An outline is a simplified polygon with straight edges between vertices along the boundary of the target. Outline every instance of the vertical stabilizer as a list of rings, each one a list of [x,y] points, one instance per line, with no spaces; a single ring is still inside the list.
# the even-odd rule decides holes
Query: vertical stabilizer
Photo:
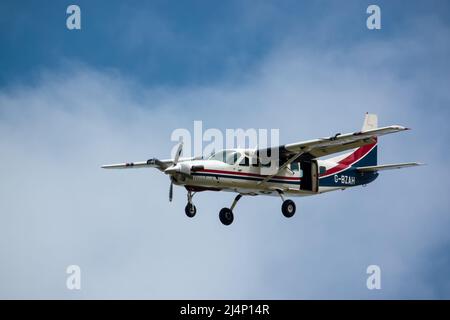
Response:
[[[372,114],[366,113],[362,129],[363,132],[369,130],[376,129],[378,126],[378,118],[376,114]]]

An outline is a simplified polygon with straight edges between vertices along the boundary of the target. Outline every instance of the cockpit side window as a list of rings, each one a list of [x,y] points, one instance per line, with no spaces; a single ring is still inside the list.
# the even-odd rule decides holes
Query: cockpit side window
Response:
[[[215,160],[223,162],[227,161],[226,160],[226,152],[224,151],[220,151],[215,153],[209,157],[209,160]]]
[[[229,151],[226,158],[226,163],[232,165],[236,163],[237,161],[241,156],[241,154],[237,152],[233,151]]]
[[[236,163],[237,161],[241,156],[240,152],[229,150],[225,150],[217,152],[209,157],[209,160],[215,160],[223,162],[232,165]]]

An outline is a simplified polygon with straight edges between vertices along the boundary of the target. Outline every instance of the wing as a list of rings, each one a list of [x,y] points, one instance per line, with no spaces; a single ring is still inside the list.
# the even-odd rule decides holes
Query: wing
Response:
[[[361,167],[357,167],[356,169],[361,172],[372,172],[384,170],[399,169],[403,168],[416,166],[423,165],[422,163],[412,162],[407,163],[389,164],[383,165],[371,166]]]
[[[280,146],[278,149],[280,159],[280,163],[284,163],[290,159],[301,160],[308,160],[321,157],[340,152],[360,147],[364,145],[375,143],[378,136],[404,131],[411,129],[398,125],[390,126],[343,134],[339,133],[333,136],[293,143]],[[257,150],[257,154],[265,153],[263,154],[271,154],[273,147],[272,150],[264,149]]]
[[[161,160],[153,158],[146,161],[132,162],[113,164],[103,165],[100,167],[107,169],[122,169],[143,168],[156,168],[162,171],[173,165],[175,159],[167,159]],[[187,158],[179,158],[178,162],[182,162],[187,161],[202,159],[202,157],[189,157]]]
[[[347,150],[352,149],[376,142],[376,138],[379,136],[402,131],[409,130],[409,128],[397,125],[390,126],[344,134],[337,134],[333,136],[306,141],[289,144],[280,147],[280,153],[284,155],[291,156],[301,153],[300,159],[305,158],[316,158]]]
[[[103,165],[102,168],[109,169],[121,169],[142,168],[156,168],[162,171],[163,171],[167,168],[172,165],[173,161],[172,159],[163,160],[159,160],[154,158],[146,161],[124,163],[114,164]]]
[[[300,161],[309,160],[352,149],[366,145],[376,143],[377,137],[388,134],[408,130],[409,128],[397,125],[378,128],[377,125],[378,122],[377,115],[366,113],[363,126],[361,131],[343,134],[338,133],[333,136],[293,143],[280,146],[275,148],[261,149],[256,150],[256,156],[262,158],[268,158],[274,155],[274,151],[278,151],[279,162],[276,167],[265,171],[268,175],[261,183],[266,182],[291,163],[295,161]]]

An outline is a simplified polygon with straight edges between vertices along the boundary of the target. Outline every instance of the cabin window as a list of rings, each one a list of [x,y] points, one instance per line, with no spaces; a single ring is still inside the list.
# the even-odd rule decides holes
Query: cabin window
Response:
[[[217,152],[209,157],[209,160],[215,160],[223,162],[232,165],[236,163],[237,161],[241,156],[239,152],[231,150],[225,150]]]
[[[292,171],[298,171],[299,169],[299,163],[297,162],[292,162],[290,166]]]
[[[249,166],[249,158],[246,156],[245,155],[241,161],[240,161],[239,165],[242,166]]]
[[[319,169],[319,174],[325,174],[326,170],[326,167],[324,166],[320,166]]]
[[[254,167],[270,167],[271,165],[271,161],[269,161],[266,163],[262,164],[260,158],[258,157],[252,157],[251,161],[251,165]],[[267,161],[266,159],[265,161]]]
[[[247,166],[251,163],[252,167],[264,167],[269,168],[271,164],[271,161],[267,161],[270,159],[266,159],[264,160],[268,162],[263,164],[262,165],[260,158],[258,157],[252,156],[251,159],[246,156],[245,158],[246,164],[241,164]]]
[[[259,158],[255,157],[254,156],[251,160],[252,166],[257,167],[259,166]]]

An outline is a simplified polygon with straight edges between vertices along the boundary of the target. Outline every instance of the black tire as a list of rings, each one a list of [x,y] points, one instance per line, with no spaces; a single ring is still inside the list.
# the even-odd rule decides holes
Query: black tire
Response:
[[[222,224],[226,225],[230,225],[233,222],[234,218],[233,212],[228,208],[223,208],[220,210],[219,217],[219,218]]]
[[[289,200],[285,200],[282,205],[282,212],[284,216],[288,218],[292,217],[295,213],[296,209],[296,207],[295,203],[291,200],[287,199]]]
[[[194,217],[196,214],[196,209],[195,205],[194,205],[190,203],[188,203],[185,208],[185,214],[190,218]]]

